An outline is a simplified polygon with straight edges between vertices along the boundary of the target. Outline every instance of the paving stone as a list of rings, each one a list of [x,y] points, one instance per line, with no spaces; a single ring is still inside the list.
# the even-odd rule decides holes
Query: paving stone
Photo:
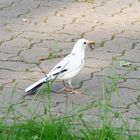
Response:
[[[110,61],[106,60],[94,59],[89,58],[88,60],[87,58],[85,65],[90,68],[102,68],[109,67],[112,63],[110,59]]]
[[[117,91],[112,93],[111,98],[111,105],[112,107],[121,108],[125,108],[127,111],[127,106],[132,103],[137,102],[137,99],[139,95],[140,94],[136,91],[138,90],[128,89],[127,87],[125,88],[119,88],[118,90],[118,94]]]
[[[102,97],[102,93],[103,79],[102,79],[98,77],[94,77],[93,75],[93,79],[91,79],[83,81],[83,87],[82,85],[83,94],[92,95],[92,96],[94,99],[101,98]]]
[[[139,37],[140,33],[138,29],[138,31],[133,30],[135,31],[131,30],[127,30],[122,33],[116,36],[117,37],[125,38],[129,38],[130,40],[134,40],[139,41]]]
[[[102,50],[104,50],[110,52],[121,52],[125,50],[125,51],[131,49],[132,48],[134,43],[136,43],[137,46],[137,42],[135,41],[129,40],[131,39],[120,38],[114,38],[114,39],[109,41],[104,44],[103,48],[99,48]],[[113,36],[115,37],[115,35]]]
[[[115,57],[117,57],[121,56],[121,53],[113,52],[108,52],[104,50],[99,50],[101,49],[97,50],[99,49],[91,51],[90,50],[88,57],[91,57],[92,59],[92,57],[96,59],[102,60],[103,61],[107,60],[111,60]]]
[[[21,62],[23,63],[19,62],[16,62],[12,61],[14,62],[6,61],[1,61],[1,67],[4,71],[5,68],[5,70],[14,71],[18,71],[16,72],[21,71],[26,71],[28,68],[32,66],[32,64],[28,64]],[[2,73],[1,72],[1,74],[2,74]]]
[[[134,89],[139,90],[140,89],[139,84],[140,84],[140,80],[138,79],[134,79],[136,78],[132,79],[127,79],[127,81],[123,83],[119,84],[119,87],[124,87],[125,89],[125,87],[129,89],[133,89],[136,90]]]
[[[138,70],[136,71],[131,71],[131,72],[127,74],[127,78],[129,78],[132,79],[130,78],[135,79],[140,79],[140,71]]]
[[[2,30],[0,31],[2,35],[0,39],[0,42],[5,42],[7,40],[11,40],[12,38],[13,33],[6,31]]]
[[[3,107],[9,107],[10,105],[18,103],[20,98],[21,98],[21,92],[16,89],[16,93],[13,88],[15,87],[10,88],[12,87],[7,88],[9,87],[7,87],[3,89],[2,94],[0,94],[0,106]]]
[[[10,60],[9,59],[9,58],[15,56],[15,54],[11,54],[10,52],[10,54],[6,52],[0,52],[0,61]]]
[[[139,111],[140,103],[138,103],[130,105],[129,111],[123,115],[126,117],[126,116],[130,118],[135,118],[139,116]],[[134,113],[135,115],[136,116],[133,115]]]
[[[19,49],[21,50],[23,46],[23,49],[25,46],[25,49],[27,45],[28,46],[30,42],[29,41],[29,40],[22,38],[18,38],[18,37],[14,39],[9,41],[4,42],[2,45],[7,47],[11,46],[10,47],[17,47],[15,48],[16,49],[12,48],[11,51],[10,48],[4,50],[9,50],[10,50],[11,53],[12,49],[13,51]],[[1,47],[1,49],[2,49],[2,48]]]
[[[120,57],[120,59],[127,60],[134,62],[140,62],[139,59],[140,61],[140,56],[139,55],[140,51],[137,47],[136,49],[132,49],[127,51],[124,56]]]
[[[47,73],[66,55],[71,51],[75,41],[80,38],[85,38],[89,40],[93,40],[97,43],[95,48],[92,52],[88,47],[86,50],[86,58],[85,67],[76,78],[72,81],[72,85],[80,90],[84,94],[74,94],[58,93],[52,92],[51,97],[51,110],[56,116],[64,113],[76,113],[80,108],[98,101],[103,101],[103,82],[107,87],[111,87],[112,78],[116,76],[118,84],[119,95],[116,95],[112,90],[111,103],[111,109],[115,112],[119,112],[123,120],[130,119],[130,123],[132,126],[135,122],[129,118],[139,114],[139,108],[135,105],[139,105],[140,63],[140,48],[140,38],[139,40],[140,33],[139,18],[140,12],[139,8],[140,2],[137,0],[115,0],[117,1],[109,0],[97,0],[89,2],[78,0],[79,1],[67,0],[57,1],[59,0],[29,0],[4,0],[0,2],[0,71],[0,105],[4,106],[0,110],[0,116],[8,106],[10,102],[15,103],[19,102],[20,106],[16,106],[16,111],[25,114],[30,118],[30,114],[27,108],[35,110],[37,114],[43,115],[48,102],[48,95],[45,93],[41,93],[35,98],[34,103],[32,99],[36,96],[27,96],[24,102],[20,103],[20,99],[24,94],[24,89],[34,82],[45,76],[42,70]],[[85,112],[83,117],[87,122],[93,114],[98,118],[101,114],[103,110],[98,110],[98,107],[95,106]],[[62,87],[61,82],[55,81],[51,88],[55,91]],[[132,63],[130,66],[126,67],[120,65],[121,61]],[[11,100],[13,88],[16,84],[16,91]],[[113,120],[114,113],[109,114]],[[53,55],[53,60],[49,57]],[[115,122],[118,118],[114,119]]]
[[[49,53],[50,53],[49,49],[45,48],[38,47],[34,47],[31,49],[22,51],[20,55],[23,59],[24,61],[29,62],[37,62],[35,63],[39,62],[40,58],[44,57],[48,57]],[[35,52],[37,53],[34,53]]]

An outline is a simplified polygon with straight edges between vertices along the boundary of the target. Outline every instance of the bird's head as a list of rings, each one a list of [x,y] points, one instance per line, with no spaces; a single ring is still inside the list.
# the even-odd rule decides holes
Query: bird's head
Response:
[[[90,48],[92,51],[95,47],[95,41],[89,41],[85,39],[80,39],[75,43],[74,48],[80,51],[81,50],[85,50],[86,47],[90,47]]]

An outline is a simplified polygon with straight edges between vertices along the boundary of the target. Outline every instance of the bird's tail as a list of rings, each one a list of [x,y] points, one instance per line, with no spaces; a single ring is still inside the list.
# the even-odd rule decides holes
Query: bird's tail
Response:
[[[34,94],[36,92],[38,92],[36,91],[40,88],[38,87],[41,87],[47,80],[46,76],[45,78],[43,78],[33,84],[25,89],[25,93],[32,94]]]

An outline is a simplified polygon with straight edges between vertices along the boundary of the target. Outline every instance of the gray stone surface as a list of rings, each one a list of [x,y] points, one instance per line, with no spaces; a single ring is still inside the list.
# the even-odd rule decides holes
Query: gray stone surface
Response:
[[[24,101],[21,100],[25,88],[31,84],[44,76],[44,75],[40,67],[47,73],[58,62],[66,55],[70,52],[75,42],[78,38],[83,38],[96,41],[96,47],[94,51],[86,50],[86,66],[81,72],[73,81],[74,88],[75,87],[83,93],[78,95],[63,93],[58,93],[52,92],[51,97],[51,110],[55,115],[67,112],[71,113],[75,112],[79,109],[99,101],[104,101],[103,90],[103,86],[105,83],[106,91],[111,90],[112,77],[115,77],[118,83],[116,87],[115,91],[111,91],[110,106],[113,112],[118,112],[122,118],[129,118],[140,115],[140,64],[140,21],[139,17],[140,13],[140,0],[95,0],[88,2],[84,1],[64,0],[44,0],[0,0],[0,112],[3,113],[8,107],[10,103],[19,104],[15,107],[17,112],[25,115],[30,114],[28,110],[30,108],[38,114],[42,116],[45,112],[45,108],[49,102],[47,93],[26,97]],[[96,117],[100,115],[99,106],[94,105],[85,115],[87,119],[87,115],[92,114],[96,116]],[[54,92],[61,87],[61,83],[56,81],[52,87]],[[121,61],[129,62],[131,66],[121,66]],[[50,54],[53,54],[54,58],[50,59]]]

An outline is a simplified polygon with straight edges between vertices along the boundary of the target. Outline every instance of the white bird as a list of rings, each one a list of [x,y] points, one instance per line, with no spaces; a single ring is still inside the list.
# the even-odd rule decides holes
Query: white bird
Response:
[[[95,42],[93,41],[89,41],[85,39],[79,39],[75,44],[70,54],[68,55],[55,66],[46,76],[25,89],[25,93],[32,94],[34,93],[45,83],[56,79],[61,80],[62,80],[64,88],[62,89],[72,93],[78,93],[78,92],[74,90],[71,84],[72,79],[78,74],[83,67],[84,66],[85,50],[85,49],[88,45],[91,49],[93,49],[93,45],[95,45]],[[67,81],[68,85],[69,83],[70,88],[66,88],[64,81]]]

